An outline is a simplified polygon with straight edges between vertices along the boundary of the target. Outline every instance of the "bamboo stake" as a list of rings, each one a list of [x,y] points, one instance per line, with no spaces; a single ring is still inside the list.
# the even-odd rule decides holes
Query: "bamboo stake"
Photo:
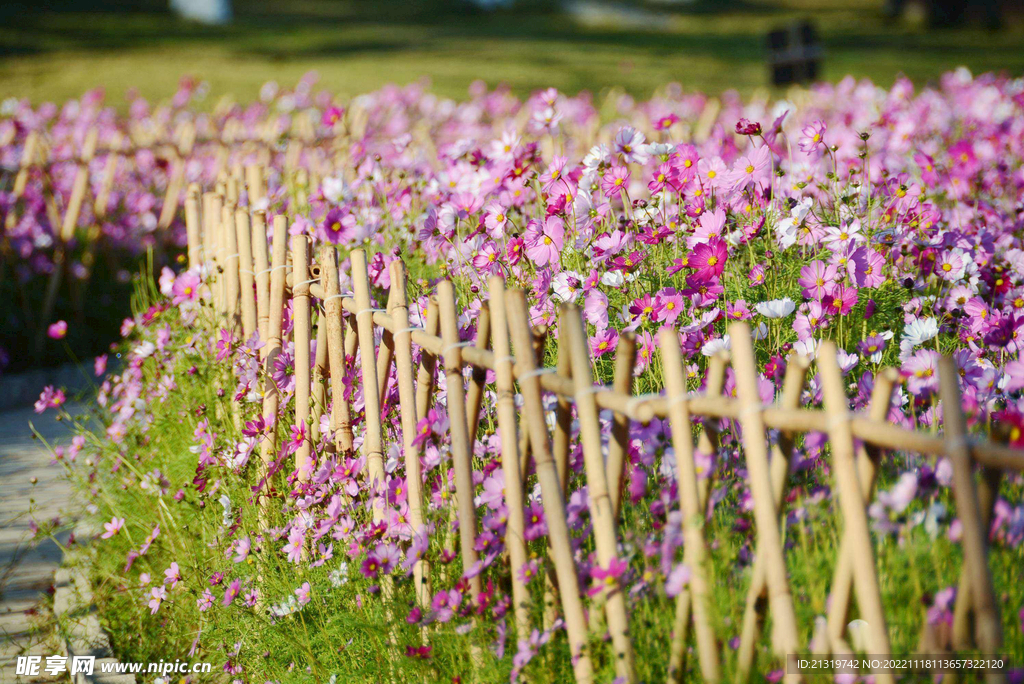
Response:
[[[495,361],[494,365],[497,395],[496,410],[501,449],[505,496],[508,513],[505,540],[509,552],[514,616],[518,638],[527,638],[530,633],[529,594],[522,576],[522,569],[526,562],[524,498],[520,468],[516,423],[513,370],[506,309],[504,280],[499,276],[492,276],[489,281],[490,309],[491,313],[490,328]]]
[[[601,567],[608,570],[618,563],[616,522],[608,486],[601,440],[601,430],[598,409],[594,399],[593,374],[583,321],[579,311],[575,306],[567,304],[560,308],[560,334],[568,337],[567,343],[576,393],[575,398],[580,426],[589,504],[598,561]],[[618,677],[631,684],[637,681],[634,659],[629,629],[629,618],[625,602],[625,596],[617,578],[610,576],[606,581],[605,608],[615,656],[615,666]]]
[[[717,682],[720,678],[718,647],[710,614],[711,610],[706,564],[707,550],[703,530],[703,516],[700,506],[693,451],[692,425],[686,401],[674,400],[686,396],[686,376],[677,334],[674,330],[665,330],[658,336],[662,355],[664,382],[669,399],[672,440],[676,461],[677,481],[681,510],[683,515],[684,559],[691,572],[690,587],[693,619],[702,676],[706,682]],[[682,674],[670,671],[669,676],[671,682]],[[673,657],[670,661],[680,661],[682,657]]]
[[[94,216],[99,220],[106,218],[108,211],[110,192],[112,188],[121,156],[120,147],[121,149],[120,136],[118,133],[118,141],[111,146],[106,157],[100,188],[96,195],[93,207]]]
[[[530,433],[530,440],[549,534],[550,550],[556,572],[570,650],[574,663],[574,674],[577,684],[593,682],[593,669],[587,641],[587,630],[570,540],[561,485],[549,445],[539,379],[533,353],[533,341],[530,329],[528,304],[522,291],[508,291],[505,298],[508,322],[518,356],[518,377],[524,400],[525,419]]]
[[[467,406],[466,404],[468,433],[470,441],[470,453],[474,454],[474,447],[477,436],[480,413],[486,379],[486,368],[473,366],[467,393]],[[474,347],[480,350],[487,350],[489,346],[491,333],[491,317],[488,304],[483,302],[477,318],[477,326]]]
[[[381,337],[381,344],[377,351],[376,364],[376,374],[378,385],[378,394],[380,398],[382,411],[387,405],[388,388],[391,375],[391,370],[394,357],[394,341],[392,332],[384,327]],[[390,289],[385,309],[391,315],[392,301],[392,294]]]
[[[39,133],[33,130],[28,133],[26,137],[22,152],[19,169],[12,188],[12,193],[15,199],[20,199],[24,194],[31,169],[36,160],[37,152],[39,145]],[[9,218],[9,220],[13,218],[13,213]]]
[[[799,640],[793,603],[789,588],[778,521],[778,512],[774,503],[761,403],[757,385],[758,375],[750,330],[746,324],[737,322],[730,325],[730,337],[732,341],[732,363],[736,375],[737,393],[740,405],[739,422],[742,429],[742,439],[748,471],[748,480],[753,498],[758,546],[765,558],[769,605],[773,619],[773,643],[775,652],[784,658],[786,654],[799,652]]]
[[[382,430],[380,416],[380,404],[375,362],[375,342],[373,332],[373,309],[371,305],[366,255],[362,249],[352,250],[350,255],[351,271],[355,300],[359,310],[356,312],[357,334],[361,360],[362,389],[364,397],[364,409],[366,429],[363,445],[372,498],[383,487],[385,478],[382,441]],[[383,502],[373,504],[373,521],[378,522],[384,518]]]
[[[834,644],[843,639],[848,619],[849,606],[853,587],[853,546],[848,536],[844,534],[841,540],[833,579],[827,619],[828,629],[828,643]],[[877,373],[867,413],[872,420],[884,421],[888,414],[895,385],[899,378],[898,372],[890,368]],[[859,449],[857,454],[858,476],[863,497],[867,503],[873,498],[874,486],[882,451],[875,446],[865,445]]]
[[[963,530],[962,539],[965,567],[969,575],[975,619],[976,640],[983,652],[990,656],[998,654],[1002,646],[1002,627],[988,563],[988,529],[984,524],[969,451],[966,444],[967,424],[963,415],[957,367],[950,357],[942,357],[939,362],[940,397],[943,405],[944,436],[954,473],[954,495]],[[1005,682],[1003,672],[990,672],[985,675],[986,682]]]
[[[241,330],[239,264],[240,256],[235,215],[235,204],[229,201],[224,204],[222,212],[222,221],[221,226],[224,258],[222,263],[225,271],[226,310],[229,329],[234,333]]]
[[[394,333],[394,350],[399,399],[404,457],[406,470],[406,483],[410,525],[414,535],[426,535],[422,487],[422,473],[419,447],[415,444],[418,415],[415,404],[414,370],[412,359],[411,334],[408,317],[408,306],[406,288],[406,272],[402,260],[394,260],[390,266],[391,296],[392,305],[391,313],[396,329]],[[429,573],[429,563],[421,558],[414,563],[413,572],[415,596],[420,607],[425,608],[430,605],[430,595],[426,580]]]
[[[88,187],[89,177],[89,166],[95,154],[98,137],[98,130],[93,126],[86,135],[77,167],[70,197],[66,207],[60,233],[62,241],[67,242],[73,238]]]
[[[338,452],[346,456],[351,455],[354,449],[349,406],[345,396],[345,381],[348,371],[342,331],[343,325],[342,306],[335,248],[331,244],[323,243],[320,249],[320,263],[325,292],[324,305],[327,325],[329,365],[331,386],[333,438]]]
[[[268,334],[269,307],[271,274],[268,259],[267,248],[266,212],[257,209],[252,216],[252,251],[254,263],[256,290],[257,324],[260,339],[265,342]]]
[[[447,407],[450,423],[451,453],[455,478],[458,513],[460,545],[464,574],[479,562],[475,544],[478,527],[474,502],[474,487],[472,477],[472,456],[467,424],[465,391],[454,287],[450,281],[441,281],[436,288],[442,341],[445,345],[441,354],[446,376]],[[482,590],[481,578],[477,573],[468,580],[474,602]]]
[[[853,440],[846,397],[835,345],[829,340],[820,345],[818,352],[818,367],[823,389],[823,402],[828,418],[828,434],[833,456],[833,468],[846,535],[854,551],[853,577],[860,613],[868,624],[867,632],[868,644],[872,653],[886,658],[891,652],[876,570],[864,499],[854,458]],[[876,681],[887,683],[893,681],[892,674],[877,671]]]
[[[246,210],[240,209],[235,212],[236,242],[238,257],[239,294],[241,303],[241,317],[243,334],[247,341],[257,330],[257,314],[254,287],[254,280],[255,274],[253,269],[252,238],[249,220],[249,215]],[[188,201],[186,199],[186,214]]]
[[[295,366],[295,424],[302,430],[307,429],[310,413],[311,368],[310,349],[310,306],[309,283],[305,281],[309,280],[308,259],[308,238],[304,235],[293,235],[291,239],[291,248],[293,283],[292,290],[292,308]],[[296,451],[295,460],[298,473],[297,478],[300,483],[307,483],[312,473],[311,442],[309,436],[305,436]]]
[[[266,192],[263,180],[263,171],[261,167],[257,165],[250,164],[245,167],[246,181],[249,203],[250,207],[266,197]]]
[[[622,413],[613,413],[607,464],[608,482],[614,519],[618,520],[620,511],[623,483],[624,466],[629,454],[630,430],[630,418]],[[636,365],[636,336],[631,333],[622,333],[618,339],[615,355],[615,366],[612,386],[614,391],[629,395],[632,387],[634,370]]]
[[[735,680],[737,684],[748,681],[755,656],[755,647],[760,634],[765,605],[764,600],[767,588],[765,555],[757,548],[751,574],[752,580],[747,595],[744,615],[742,624],[740,645],[737,654],[737,671]],[[774,506],[784,520],[781,512],[789,474],[795,434],[789,431],[780,433],[779,442],[773,449],[770,471]],[[798,408],[810,363],[805,357],[792,357],[787,364],[779,405],[783,408]]]
[[[266,344],[262,349],[265,388],[263,404],[264,435],[260,446],[261,468],[260,475],[262,479],[268,477],[270,467],[276,454],[277,418],[280,399],[280,390],[273,378],[274,365],[282,350],[282,329],[286,274],[287,240],[287,219],[283,216],[275,216],[274,221],[273,252],[273,262],[269,292],[269,306]],[[261,505],[261,512],[265,511],[265,506]]]
[[[312,382],[310,436],[311,441],[314,446],[320,442],[321,434],[320,422],[326,403],[326,381],[328,370],[328,344],[327,340],[328,326],[322,311],[318,317],[317,325],[316,350],[314,360],[312,376]]]
[[[668,684],[681,684],[684,678],[693,589],[686,587],[677,595],[668,671]],[[705,396],[720,397],[724,384],[725,366],[729,357],[724,351],[711,357],[706,377]],[[718,449],[718,425],[710,418],[706,418],[696,447],[700,452],[712,455],[716,454]],[[706,506],[709,477],[703,480],[697,478],[698,494],[698,510],[706,512]]]
[[[568,395],[558,395],[555,410],[555,422],[552,443],[552,451],[562,489],[563,496],[567,496],[568,488],[570,454],[572,447],[572,404]],[[572,350],[559,339],[556,367],[556,374],[567,381],[572,383],[572,367],[571,358]],[[543,366],[541,351],[535,348],[535,355],[538,365]],[[523,471],[527,470],[524,463]]]
[[[419,420],[426,416],[429,411],[436,381],[436,374],[437,356],[423,349],[421,353],[420,363],[417,375],[416,414]],[[435,338],[438,331],[439,325],[438,305],[435,298],[430,298],[428,302],[425,314],[424,329],[424,334]]]
[[[188,257],[189,269],[198,269],[202,263],[202,241],[199,208],[199,187],[196,183],[189,186],[185,202],[185,210],[188,251]]]

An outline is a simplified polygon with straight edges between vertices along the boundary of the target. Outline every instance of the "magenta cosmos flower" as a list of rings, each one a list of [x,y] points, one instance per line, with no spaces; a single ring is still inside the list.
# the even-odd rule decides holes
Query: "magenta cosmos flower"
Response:
[[[52,339],[58,340],[66,337],[68,329],[68,324],[63,320],[59,320],[48,327],[47,332],[48,336]]]
[[[725,241],[720,238],[711,238],[708,242],[696,245],[688,258],[688,267],[695,269],[695,277],[700,280],[711,280],[717,278],[723,273],[727,257],[727,250]]]

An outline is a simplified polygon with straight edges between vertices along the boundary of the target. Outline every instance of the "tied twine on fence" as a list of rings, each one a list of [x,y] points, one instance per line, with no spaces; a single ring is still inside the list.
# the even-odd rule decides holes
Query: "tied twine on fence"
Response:
[[[613,386],[595,385],[584,323],[577,307],[566,304],[560,308],[557,367],[543,368],[536,353],[546,331],[532,326],[525,293],[507,289],[501,276],[491,277],[474,342],[460,342],[454,284],[440,281],[419,327],[410,324],[404,263],[392,262],[386,308],[374,306],[364,250],[350,253],[352,292],[342,292],[335,247],[323,244],[313,265],[306,235],[288,236],[287,218],[274,216],[269,265],[265,212],[244,211],[223,185],[199,199],[199,187],[191,186],[185,204],[190,266],[206,268],[216,323],[262,339],[263,421],[260,475],[265,481],[277,450],[275,422],[281,396],[269,372],[282,348],[282,317],[286,296],[292,299],[296,378],[295,425],[317,425],[330,389],[329,448],[344,455],[353,453],[352,409],[343,398],[348,359],[358,358],[365,409],[364,454],[372,493],[385,484],[381,403],[395,369],[408,488],[409,521],[415,534],[424,534],[424,505],[416,425],[432,405],[438,366],[445,373],[455,487],[453,498],[463,568],[470,571],[477,562],[472,455],[488,370],[495,372],[495,418],[500,436],[508,519],[505,541],[510,565],[514,621],[520,636],[531,630],[529,601],[520,570],[528,560],[524,539],[524,483],[528,458],[532,458],[547,524],[551,566],[545,624],[561,613],[578,684],[594,681],[589,634],[566,516],[572,403],[576,406],[597,563],[606,570],[619,562],[617,529],[630,421],[648,422],[657,416],[670,422],[683,519],[684,557],[692,578],[677,598],[666,681],[683,681],[692,628],[701,678],[721,682],[721,649],[706,569],[710,551],[701,522],[708,505],[709,479],[698,480],[693,438],[695,417],[703,419],[695,449],[713,454],[718,446],[718,419],[738,422],[754,509],[756,544],[737,653],[736,683],[750,679],[762,623],[771,615],[771,648],[780,662],[803,649],[781,540],[782,508],[797,434],[823,431],[830,441],[836,494],[844,522],[826,622],[813,630],[812,647],[817,654],[852,655],[845,624],[853,601],[868,624],[865,641],[872,654],[889,655],[891,650],[867,516],[881,456],[888,449],[950,458],[954,473],[953,493],[963,530],[964,561],[953,621],[953,647],[997,655],[1002,645],[1001,622],[988,561],[988,531],[1002,470],[1024,472],[1024,452],[967,436],[955,364],[946,357],[939,364],[945,428],[942,438],[884,422],[899,375],[893,368],[879,371],[867,411],[850,413],[834,343],[822,341],[816,360],[823,388],[823,409],[799,406],[811,361],[795,356],[789,360],[779,401],[763,406],[759,395],[752,334],[744,322],[729,326],[733,349],[710,358],[704,394],[689,393],[678,336],[669,330],[659,336],[666,394],[630,396],[636,343],[628,333],[618,339]],[[637,682],[625,595],[614,579],[599,587],[597,604],[604,612],[617,674],[625,682]],[[413,564],[415,595],[421,607],[429,606],[431,571],[426,558]],[[307,482],[313,470],[312,435],[307,435],[294,455],[298,481]],[[603,456],[599,415],[601,409],[613,412],[607,462]],[[249,198],[266,197],[265,175],[258,170],[247,175]],[[543,393],[557,395],[553,440],[547,429]],[[726,365],[731,364],[737,377],[736,398],[722,395]],[[318,314],[316,359],[309,358],[313,308]],[[478,573],[468,581],[473,597],[482,591]],[[516,383],[522,398],[522,419],[516,422]],[[921,645],[936,648],[925,624]],[[893,682],[893,674],[878,670],[875,681]],[[985,681],[1004,682],[1002,673],[989,672]],[[419,369],[413,367],[413,344],[420,349]],[[767,429],[779,430],[779,440],[770,445]],[[803,681],[801,673],[788,672],[786,681]],[[974,477],[975,465],[982,469],[981,484]],[[372,506],[375,521],[384,513]]]

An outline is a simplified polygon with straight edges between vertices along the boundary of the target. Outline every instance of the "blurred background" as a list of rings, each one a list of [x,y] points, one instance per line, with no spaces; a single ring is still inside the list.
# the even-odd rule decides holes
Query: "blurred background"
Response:
[[[342,94],[356,94],[392,82],[402,84],[428,77],[436,93],[462,97],[470,83],[480,78],[491,86],[504,81],[520,94],[550,85],[568,93],[621,86],[636,96],[647,96],[658,86],[672,81],[713,94],[732,87],[745,94],[771,84],[767,40],[769,32],[809,20],[820,57],[818,77],[835,81],[850,73],[888,86],[900,72],[922,85],[955,66],[965,65],[975,73],[993,70],[1019,76],[1024,68],[1024,0],[564,0],[401,0],[393,3],[362,0],[233,0],[170,0],[134,0],[5,0],[0,11],[0,94],[60,102],[95,86],[105,87],[109,104],[121,104],[127,88],[137,88],[144,97],[159,100],[171,96],[183,74],[208,82],[211,96],[230,94],[241,100],[257,97],[260,86],[269,79],[290,85],[311,68],[319,71],[322,86]],[[208,23],[182,18],[183,14],[204,19]]]

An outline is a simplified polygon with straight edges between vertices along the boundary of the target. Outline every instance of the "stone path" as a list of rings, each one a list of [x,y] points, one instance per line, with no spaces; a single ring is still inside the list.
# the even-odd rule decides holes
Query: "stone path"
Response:
[[[53,592],[53,573],[61,563],[62,551],[57,542],[49,537],[33,543],[32,522],[42,526],[55,519],[67,522],[70,508],[71,486],[64,478],[60,465],[50,465],[52,458],[46,447],[33,436],[29,421],[49,444],[67,444],[71,438],[71,425],[56,420],[53,410],[38,416],[30,406],[0,412],[0,682],[20,682],[14,667],[19,654],[40,655],[44,656],[60,654],[62,649],[54,634],[54,620],[47,596]],[[56,677],[34,677],[31,681],[67,681],[67,674]],[[74,414],[85,410],[81,405],[69,405],[69,411]],[[57,537],[61,543],[66,542],[68,533],[64,532]]]

